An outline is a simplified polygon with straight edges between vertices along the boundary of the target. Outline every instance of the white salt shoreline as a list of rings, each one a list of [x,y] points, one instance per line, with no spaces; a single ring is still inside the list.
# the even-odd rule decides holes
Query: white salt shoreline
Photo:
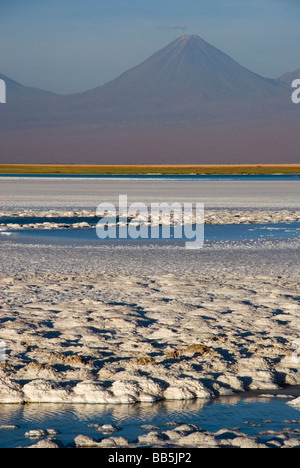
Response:
[[[46,211],[26,210],[6,210],[0,212],[0,230],[3,232],[11,230],[36,229],[53,230],[74,228],[72,229],[95,228],[96,220],[100,219],[95,216],[95,211],[90,210],[76,211],[69,211],[50,210]],[[279,210],[238,210],[234,209],[228,210],[216,210],[206,209],[204,213],[204,221],[206,225],[248,224],[289,223],[296,222],[300,222],[300,210]],[[151,226],[155,225],[150,214],[143,219],[139,216],[139,221],[142,225]],[[116,226],[125,226],[130,222],[116,219]],[[167,218],[155,223],[158,225],[169,224],[170,222]],[[64,222],[51,221],[51,218],[65,218]],[[85,218],[85,220],[73,222],[71,218]],[[27,218],[31,218],[29,223],[22,223],[21,220]],[[186,215],[182,222],[187,224],[189,220]],[[190,219],[191,224],[196,221],[192,215]],[[171,224],[174,223],[173,215],[171,212]],[[93,219],[94,222],[85,221],[89,218]],[[9,218],[15,218],[14,221],[10,223]],[[1,222],[4,218],[8,218],[5,222]],[[175,223],[178,225],[178,218]],[[33,218],[37,218],[36,222]],[[20,222],[16,222],[19,218]],[[117,218],[119,213],[116,213]]]

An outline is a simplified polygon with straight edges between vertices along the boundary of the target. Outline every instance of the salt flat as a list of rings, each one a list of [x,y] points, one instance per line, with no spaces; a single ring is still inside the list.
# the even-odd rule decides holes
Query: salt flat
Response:
[[[117,203],[120,194],[128,195],[128,202],[142,202],[148,204],[152,202],[166,201],[170,203],[175,201],[184,202],[197,202],[204,203],[207,208],[227,208],[231,207],[258,209],[265,208],[299,208],[300,180],[270,180],[266,181],[250,180],[234,180],[226,181],[217,179],[213,180],[144,179],[124,179],[120,178],[104,179],[50,178],[2,177],[0,187],[1,209],[20,208],[45,208],[49,209],[53,208],[76,209],[83,208],[96,209],[99,203],[106,202]]]
[[[299,274],[300,266],[299,239],[231,241],[207,242],[202,249],[190,251],[179,245],[165,243],[110,244],[67,244],[56,242],[23,243],[19,240],[11,241],[4,234],[0,243],[1,267],[1,337],[6,347],[5,359],[0,368],[0,403],[40,402],[128,404],[161,400],[207,399],[253,389],[275,390],[284,385],[300,385],[300,319]],[[71,220],[75,213],[91,214],[102,201],[117,202],[119,194],[127,194],[129,202],[140,201],[148,204],[154,201],[204,202],[208,208],[206,222],[213,223],[236,222],[299,221],[299,182],[209,181],[71,179],[5,178],[1,180],[1,213],[19,216],[41,212],[46,217],[71,210]]]
[[[1,335],[7,346],[7,361],[0,374],[0,402],[129,403],[144,401],[201,398],[205,399],[251,389],[275,389],[285,384],[300,384],[300,360],[298,356],[300,343],[299,244],[297,240],[213,243],[198,251],[187,251],[184,247],[160,246],[142,246],[136,247],[23,245],[1,242],[1,280],[2,284]]]

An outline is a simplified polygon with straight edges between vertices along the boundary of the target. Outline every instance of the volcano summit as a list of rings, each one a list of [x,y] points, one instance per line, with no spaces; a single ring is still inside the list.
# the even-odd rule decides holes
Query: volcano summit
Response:
[[[184,35],[157,52],[143,62],[106,84],[85,92],[62,96],[42,92],[34,94],[34,98],[22,99],[21,92],[28,93],[28,87],[18,87],[18,93],[13,93],[7,83],[7,103],[1,111],[1,134],[2,146],[0,158],[1,162],[106,163],[175,163],[239,163],[296,162],[292,128],[299,123],[299,114],[291,104],[291,90],[287,83],[279,80],[265,78],[246,69],[224,53],[197,36]]]

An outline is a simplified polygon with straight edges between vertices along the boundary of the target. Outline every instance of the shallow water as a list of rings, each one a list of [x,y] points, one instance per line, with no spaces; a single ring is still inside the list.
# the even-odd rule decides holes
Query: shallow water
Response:
[[[204,232],[204,242],[219,241],[244,240],[281,239],[300,238],[300,223],[296,222],[288,223],[243,224],[205,225]],[[8,231],[0,232],[0,241],[6,241],[36,244],[47,242],[58,244],[67,244],[71,243],[88,244],[98,244],[103,243],[103,240],[99,239],[94,228],[76,229],[71,228],[67,229],[55,229],[51,230],[45,229],[24,229],[16,231]],[[151,239],[150,234],[148,239],[139,239],[132,241],[137,244],[148,243],[157,243],[166,242],[166,239]],[[171,237],[168,241],[172,243],[182,243],[186,239],[175,239]],[[117,242],[121,242],[117,239],[107,239],[108,241]],[[122,244],[131,241],[129,239]]]
[[[172,401],[153,404],[115,405],[71,405],[49,404],[5,405],[0,406],[0,425],[17,425],[18,429],[10,430],[0,430],[0,448],[10,448],[33,445],[37,441],[24,436],[26,432],[33,429],[54,429],[60,432],[55,438],[64,446],[74,447],[74,440],[77,435],[82,434],[87,435],[97,440],[112,436],[103,434],[88,425],[93,424],[113,424],[121,428],[115,435],[128,438],[131,443],[136,442],[137,437],[150,431],[139,427],[146,424],[154,425],[165,431],[181,424],[195,424],[208,432],[216,432],[220,429],[225,428],[229,429],[238,428],[244,433],[251,435],[256,435],[260,432],[272,430],[282,432],[287,428],[300,430],[300,411],[288,405],[287,401],[291,400],[291,394],[300,394],[300,388],[295,387],[283,395],[274,397],[265,395],[261,396],[255,393],[251,393],[240,396],[221,397],[214,401],[205,401],[200,399],[189,401]],[[259,435],[264,442],[275,436],[263,435]]]

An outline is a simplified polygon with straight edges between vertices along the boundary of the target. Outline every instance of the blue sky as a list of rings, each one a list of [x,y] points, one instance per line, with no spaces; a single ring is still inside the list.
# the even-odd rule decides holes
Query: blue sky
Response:
[[[0,72],[26,85],[35,86],[60,93],[79,92],[105,83],[137,64],[182,34],[197,34],[232,57],[242,65],[262,75],[275,78],[287,71],[291,71],[300,67],[299,58],[300,30],[299,26],[300,12],[300,0],[148,0],[1,0],[0,11]]]

